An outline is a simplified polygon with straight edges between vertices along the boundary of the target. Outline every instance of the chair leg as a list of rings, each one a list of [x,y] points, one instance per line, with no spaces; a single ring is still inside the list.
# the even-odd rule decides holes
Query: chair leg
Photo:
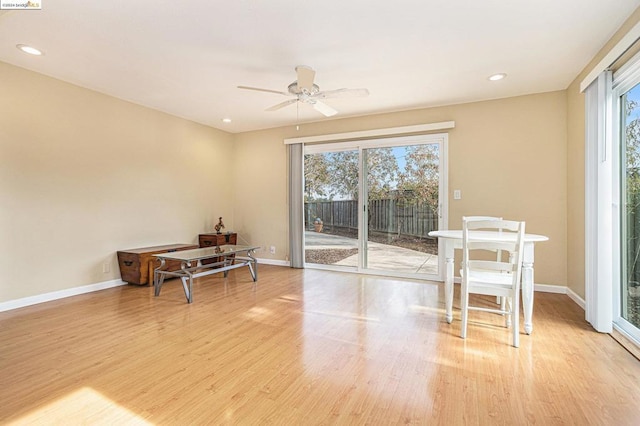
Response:
[[[502,297],[501,304],[501,310],[504,311],[513,312],[513,309],[512,298],[508,297]],[[508,328],[511,326],[512,319],[512,315],[508,314],[506,315],[505,316],[505,327]]]
[[[461,338],[465,339],[467,330],[468,313],[469,299],[469,295],[465,288],[460,291],[462,291],[461,304],[461,317],[462,321],[461,328]]]
[[[511,308],[513,319],[513,346],[517,348],[519,347],[519,298],[517,292],[513,300],[513,304]]]

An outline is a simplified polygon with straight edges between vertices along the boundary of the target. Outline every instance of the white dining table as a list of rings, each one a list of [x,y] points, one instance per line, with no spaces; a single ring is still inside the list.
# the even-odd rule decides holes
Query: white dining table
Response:
[[[534,297],[534,249],[535,243],[547,241],[550,239],[546,236],[534,234],[525,234],[521,286],[523,306],[524,322],[524,329],[527,334],[531,334],[533,330],[533,325],[532,321]],[[445,263],[444,279],[445,289],[445,317],[447,322],[451,323],[453,319],[452,309],[453,307],[454,285],[454,257],[455,249],[462,249],[462,230],[439,230],[429,232],[428,236],[440,238],[444,241]],[[506,234],[494,231],[470,231],[474,239],[480,239],[490,241],[514,241],[516,237],[512,234]]]

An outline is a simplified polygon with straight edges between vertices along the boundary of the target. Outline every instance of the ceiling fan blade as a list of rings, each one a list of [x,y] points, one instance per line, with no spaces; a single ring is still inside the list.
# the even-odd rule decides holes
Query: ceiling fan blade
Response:
[[[321,102],[317,101],[316,101],[312,104],[314,108],[315,109],[324,115],[328,117],[335,115],[339,111],[337,111],[331,107]]]
[[[241,89],[257,91],[264,92],[280,94],[288,96],[291,94],[286,92],[281,91],[266,89],[252,87],[246,86],[237,86],[237,88]]]
[[[341,89],[320,92],[313,97],[319,99],[337,98],[346,97],[365,97],[369,95],[369,91],[365,88],[357,89],[347,89],[345,88]]]
[[[315,71],[311,67],[300,65],[295,68],[297,75],[297,86],[300,91],[304,89],[311,91],[312,87],[313,87],[315,75]]]
[[[291,99],[278,104],[266,109],[265,111],[275,111],[289,105],[294,103],[298,101],[298,100],[296,97],[295,99]]]

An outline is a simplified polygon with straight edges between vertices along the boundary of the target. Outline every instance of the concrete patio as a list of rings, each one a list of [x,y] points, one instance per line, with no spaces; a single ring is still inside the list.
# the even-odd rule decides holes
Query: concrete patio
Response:
[[[368,242],[368,269],[387,270],[401,272],[427,274],[437,274],[438,262],[438,256],[400,247],[373,242]],[[353,249],[358,248],[358,241],[352,238],[309,231],[305,231],[305,248],[317,250],[327,249]],[[344,266],[357,267],[357,253],[333,264]]]

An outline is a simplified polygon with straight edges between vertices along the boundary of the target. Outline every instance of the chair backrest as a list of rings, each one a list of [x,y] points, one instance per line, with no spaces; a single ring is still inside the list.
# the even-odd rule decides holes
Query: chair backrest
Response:
[[[463,216],[462,221],[463,219],[463,223],[466,221],[500,221],[504,219],[502,217],[486,216]],[[502,254],[501,250],[494,250],[495,254],[496,252],[496,257],[498,261],[502,259]],[[496,229],[490,228],[494,231]],[[498,232],[500,231],[499,229]]]
[[[490,220],[503,220],[503,218],[502,217],[484,216],[463,216],[463,223],[466,219],[466,221],[472,221],[485,220],[483,221]]]
[[[472,271],[495,272],[507,272],[513,274],[513,286],[519,287],[523,254],[525,226],[525,222],[505,220],[463,220],[463,274],[468,277]],[[495,260],[485,260],[481,253],[487,252],[504,251],[509,253],[509,261],[504,261],[499,258]]]

